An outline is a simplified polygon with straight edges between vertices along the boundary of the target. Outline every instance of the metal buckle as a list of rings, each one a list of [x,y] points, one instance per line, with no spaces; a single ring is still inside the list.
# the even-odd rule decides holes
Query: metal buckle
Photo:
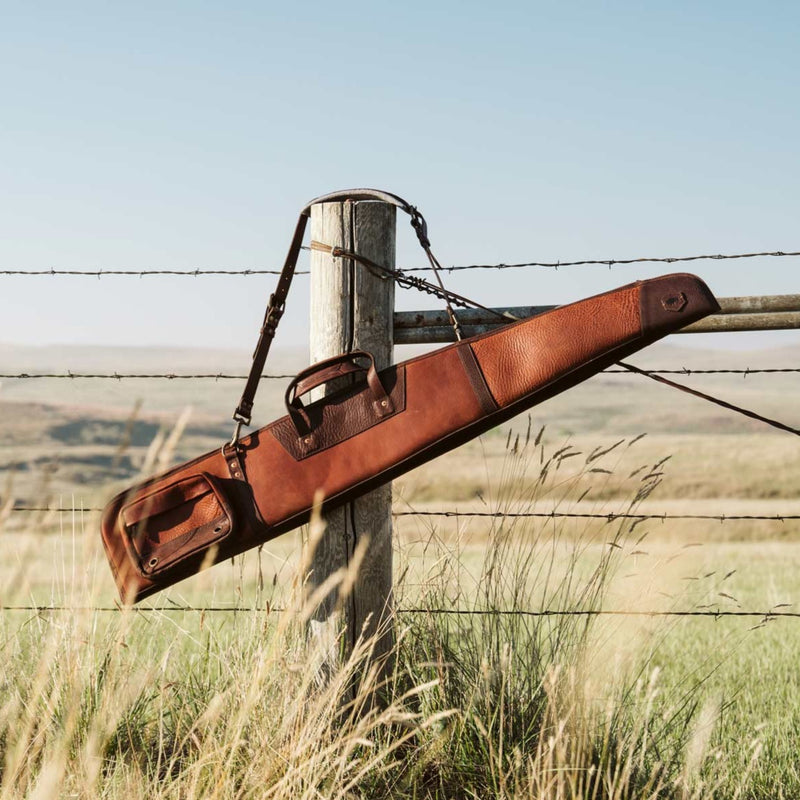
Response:
[[[265,321],[261,331],[268,330],[273,336],[284,311],[284,305],[279,306],[270,304],[266,314]]]

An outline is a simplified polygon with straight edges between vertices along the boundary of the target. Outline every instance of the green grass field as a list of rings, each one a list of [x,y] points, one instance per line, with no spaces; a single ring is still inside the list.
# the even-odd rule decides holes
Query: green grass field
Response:
[[[761,612],[754,617],[448,615],[423,610],[398,614],[395,667],[380,706],[343,707],[336,697],[355,686],[356,705],[366,703],[376,686],[357,654],[320,689],[314,653],[301,635],[302,593],[298,575],[304,532],[291,533],[151,599],[162,611],[94,611],[114,607],[114,591],[99,541],[96,511],[13,513],[11,503],[91,508],[139,473],[211,448],[228,429],[215,404],[237,393],[230,385],[204,394],[173,453],[166,446],[187,388],[148,412],[149,396],[133,425],[123,400],[95,399],[76,381],[65,394],[30,403],[42,386],[2,386],[0,438],[5,475],[0,630],[0,798],[33,797],[682,797],[800,797],[797,751],[800,694],[795,663],[800,641],[800,619],[777,615],[793,611],[800,563],[798,521],[632,521],[399,517],[396,521],[397,606],[402,609]],[[799,465],[794,440],[724,419],[675,395],[603,377],[526,417],[409,474],[395,483],[395,511],[585,512],[589,513],[800,514]],[[718,391],[785,418],[797,412],[786,405],[787,379],[756,384],[718,378]],[[184,605],[239,607],[239,611],[181,611]],[[10,610],[11,606],[66,606],[67,611]]]

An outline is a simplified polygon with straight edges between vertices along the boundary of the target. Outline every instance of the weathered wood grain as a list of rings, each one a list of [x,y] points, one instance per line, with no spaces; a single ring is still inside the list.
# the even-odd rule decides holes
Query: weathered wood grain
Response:
[[[344,651],[351,649],[359,635],[370,636],[380,631],[372,656],[385,665],[393,643],[391,624],[392,598],[391,486],[387,485],[326,516],[326,532],[313,558],[312,586],[318,586],[337,569],[348,567],[360,542],[368,541],[367,550],[348,598],[332,592],[318,610],[311,625],[312,633],[324,650],[328,668],[334,668],[340,650],[330,644],[344,630]],[[368,350],[374,355],[378,369],[391,365],[393,352],[392,324],[394,305],[394,282],[376,276],[352,261],[332,258],[326,253],[311,251],[310,359],[312,363],[354,349]],[[312,239],[359,253],[382,265],[395,267],[395,207],[375,202],[323,203],[312,208],[311,223]],[[331,384],[318,391],[334,391],[342,385]]]

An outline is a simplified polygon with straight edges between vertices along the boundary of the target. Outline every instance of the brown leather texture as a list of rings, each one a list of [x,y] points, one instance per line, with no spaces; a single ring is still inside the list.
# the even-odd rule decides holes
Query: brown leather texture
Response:
[[[571,369],[578,363],[589,361],[606,350],[629,341],[640,334],[639,309],[639,288],[634,286],[553,310],[536,318],[539,324],[515,323],[491,336],[473,342],[471,346],[481,367],[492,395],[499,406],[504,406]],[[567,327],[571,333],[564,336]]]
[[[403,411],[405,407],[405,371],[401,366],[383,371],[379,377],[385,391],[384,397],[376,397],[370,387],[364,385],[330,395],[314,403],[304,406],[305,416],[303,430],[299,430],[290,415],[270,425],[270,432],[292,456],[297,461],[331,447],[376,425],[389,416]]]
[[[294,421],[286,416],[242,439],[236,450],[227,446],[168,471],[115,497],[105,509],[102,525],[103,540],[123,602],[133,602],[195,573],[204,564],[230,557],[307,522],[316,492],[324,493],[326,508],[333,508],[466,441],[522,411],[574,385],[659,338],[719,309],[706,285],[694,276],[677,274],[626,286],[437,350],[383,370],[377,375],[396,409],[380,419],[371,407],[374,392],[364,381],[305,407],[317,445],[312,453],[303,449]],[[176,541],[186,544],[165,550],[169,561],[158,573],[148,572],[145,551],[137,552],[132,537],[147,542],[147,554]],[[214,532],[220,539],[205,543]],[[213,489],[203,492],[204,479]],[[138,509],[133,523],[130,509]],[[157,504],[146,512],[148,502]]]

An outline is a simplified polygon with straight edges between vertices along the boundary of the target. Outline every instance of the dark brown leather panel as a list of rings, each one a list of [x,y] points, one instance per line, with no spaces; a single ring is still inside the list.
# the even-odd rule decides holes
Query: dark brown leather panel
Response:
[[[140,570],[147,576],[155,575],[172,568],[180,561],[203,549],[217,543],[232,532],[231,520],[225,514],[219,514],[205,523],[187,531],[163,544],[154,543],[148,538],[141,550]]]
[[[457,348],[457,352],[461,360],[474,391],[484,414],[490,414],[497,410],[498,406],[491,394],[483,374],[479,366],[475,355],[470,344],[465,342]]]
[[[301,460],[335,445],[405,410],[405,372],[402,366],[394,366],[380,372],[379,376],[391,404],[385,408],[375,407],[372,390],[367,385],[363,384],[329,395],[304,407],[309,429],[298,436],[298,430],[290,417],[285,417],[268,426],[269,431],[291,455],[296,460]]]
[[[717,302],[707,285],[693,274],[677,273],[642,282],[640,294],[640,306],[642,330],[644,335],[661,335],[694,322],[720,310]]]

